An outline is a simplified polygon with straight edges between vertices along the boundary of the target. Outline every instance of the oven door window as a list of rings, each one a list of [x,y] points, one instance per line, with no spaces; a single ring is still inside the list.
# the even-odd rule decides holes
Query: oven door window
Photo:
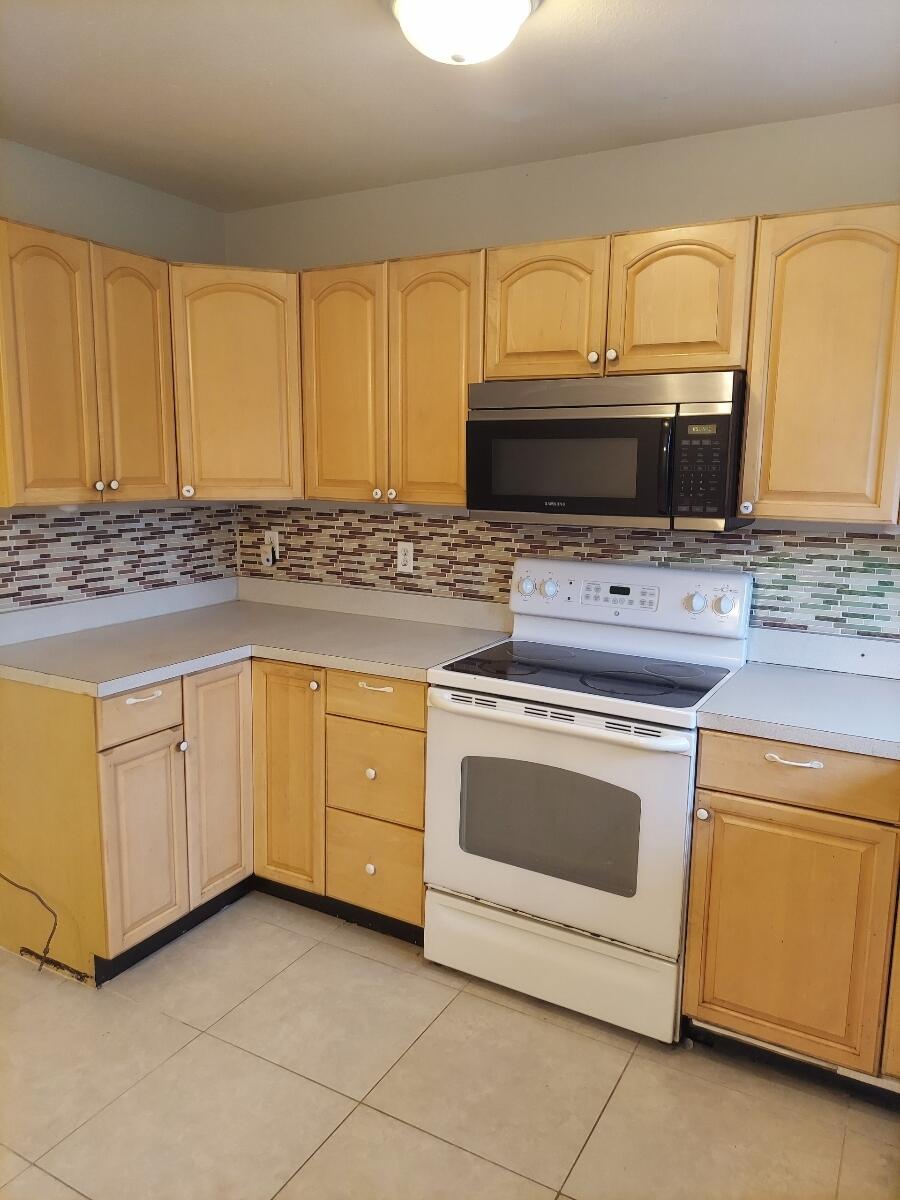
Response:
[[[467,500],[469,508],[488,510],[655,517],[667,515],[669,508],[671,418],[630,416],[618,418],[469,421],[467,428]]]
[[[496,757],[468,756],[461,761],[459,844],[464,852],[619,896],[630,897],[636,894],[641,810],[638,794],[604,780],[546,765]]]

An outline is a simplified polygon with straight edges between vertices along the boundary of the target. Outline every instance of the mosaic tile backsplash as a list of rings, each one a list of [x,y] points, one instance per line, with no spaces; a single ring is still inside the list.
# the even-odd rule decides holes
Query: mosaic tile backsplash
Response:
[[[241,575],[399,590],[449,597],[506,602],[513,559],[527,554],[577,558],[613,558],[651,564],[749,569],[755,576],[752,624],[775,628],[900,640],[900,535],[889,533],[806,532],[747,530],[726,534],[699,534],[486,522],[462,517],[348,510],[324,511],[253,506],[239,509],[239,571]],[[278,529],[283,555],[275,571],[262,568],[260,558],[264,529]],[[406,575],[395,572],[396,541],[407,540],[415,545],[415,574]]]
[[[13,512],[0,515],[0,612],[18,608],[107,596],[234,576],[236,568],[236,513],[233,506],[166,507],[160,506],[139,508],[90,508],[67,513],[58,509]]]

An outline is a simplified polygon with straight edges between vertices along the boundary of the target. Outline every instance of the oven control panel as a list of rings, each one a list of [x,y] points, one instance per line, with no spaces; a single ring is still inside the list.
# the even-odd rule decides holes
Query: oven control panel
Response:
[[[548,618],[557,618],[675,632],[688,632],[722,637],[745,638],[749,620],[752,576],[743,572],[626,564],[612,561],[586,562],[549,559],[518,559],[514,567],[510,603],[513,613]]]

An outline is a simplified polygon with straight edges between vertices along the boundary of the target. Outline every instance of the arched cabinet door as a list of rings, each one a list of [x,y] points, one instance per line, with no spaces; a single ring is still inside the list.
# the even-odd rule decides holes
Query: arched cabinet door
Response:
[[[0,390],[0,468],[0,505],[90,503],[101,497],[95,485],[101,481],[94,357],[89,242],[0,220],[0,365],[3,369]]]
[[[305,442],[308,498],[341,500],[384,501],[387,485],[387,263],[379,263],[333,269],[309,270],[302,275],[302,320]]]
[[[615,373],[739,368],[745,364],[751,285],[754,219],[620,235],[613,237],[611,256],[606,372]]]
[[[749,374],[749,400],[742,496],[758,517],[849,522],[897,522],[900,494],[900,205],[888,205],[764,219],[760,222]]]
[[[276,271],[181,265],[170,268],[181,496],[190,499],[286,499],[303,496],[299,364],[298,275]]]
[[[485,309],[485,378],[533,378],[602,375],[605,346],[609,237],[497,248],[487,252]]]
[[[106,500],[131,501],[174,498],[178,495],[168,264],[96,244],[91,246],[101,468]]]
[[[468,385],[482,379],[483,282],[484,253],[476,252],[394,262],[389,264],[389,390],[390,446],[389,486],[398,502],[466,506],[465,437]]]

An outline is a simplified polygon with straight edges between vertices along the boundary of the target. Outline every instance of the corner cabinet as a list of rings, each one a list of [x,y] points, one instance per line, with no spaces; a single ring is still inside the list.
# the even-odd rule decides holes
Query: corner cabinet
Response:
[[[749,400],[742,496],[758,517],[847,522],[897,522],[900,505],[900,293],[897,276],[900,259],[900,205],[888,205],[771,218],[760,221],[749,373]]]
[[[737,368],[745,365],[751,289],[755,219],[618,235],[612,239],[606,360],[607,373],[643,372]]]
[[[189,265],[170,267],[176,399],[181,495],[186,498],[247,500],[296,498],[303,496],[299,361],[298,276],[284,272]]]
[[[485,375],[486,379],[562,377],[602,374],[605,354],[607,295],[610,238],[598,238],[503,247],[487,251],[485,307]]]

